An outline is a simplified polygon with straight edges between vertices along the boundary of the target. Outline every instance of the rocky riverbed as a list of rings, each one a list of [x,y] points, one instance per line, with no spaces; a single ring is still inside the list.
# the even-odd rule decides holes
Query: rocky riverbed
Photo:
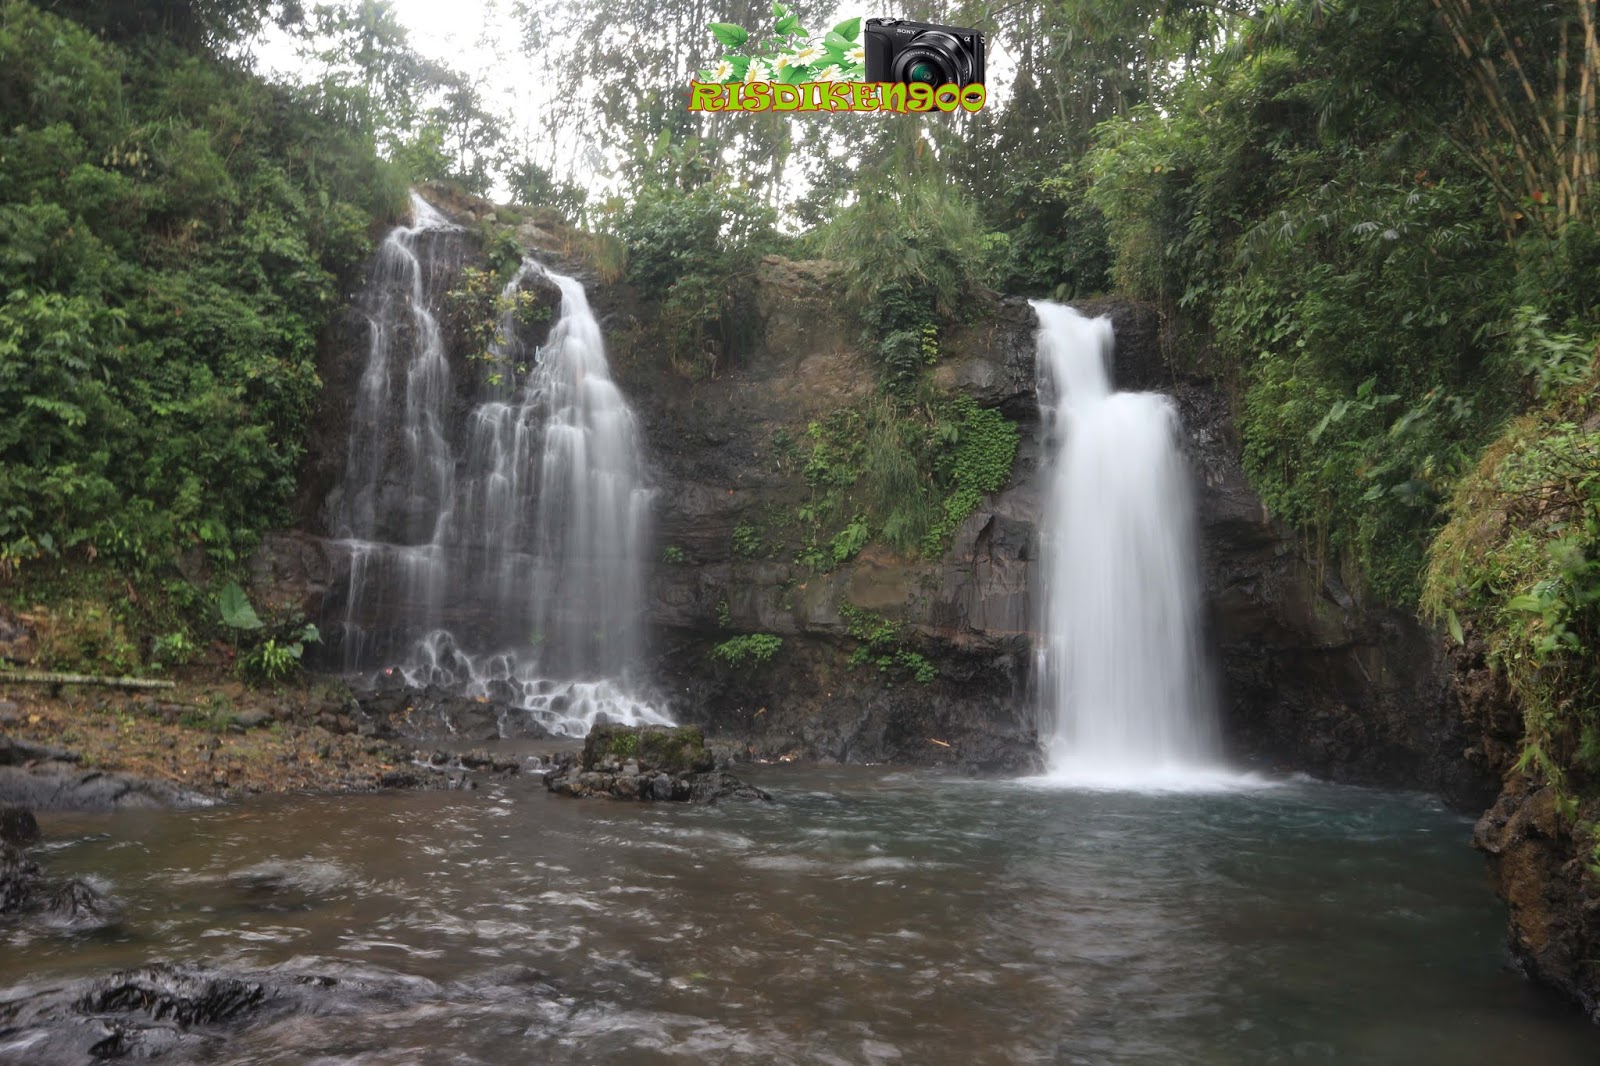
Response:
[[[412,746],[380,738],[350,717],[350,708],[311,688],[276,694],[250,694],[238,686],[186,685],[163,697],[129,696],[104,690],[67,690],[60,694],[0,690],[0,799],[43,809],[107,809],[131,806],[181,806],[252,794],[298,791],[359,791],[395,787],[445,787],[446,779],[414,765]]]

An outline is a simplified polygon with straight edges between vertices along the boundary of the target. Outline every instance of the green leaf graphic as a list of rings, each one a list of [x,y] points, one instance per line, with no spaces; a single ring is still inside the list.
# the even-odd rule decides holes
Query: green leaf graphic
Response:
[[[748,32],[743,28],[737,25],[725,23],[711,23],[708,28],[721,44],[730,48],[736,48],[742,46],[748,38]]]
[[[836,35],[842,38],[847,42],[854,42],[859,35],[862,20],[858,17],[839,22],[830,32],[829,37]]]

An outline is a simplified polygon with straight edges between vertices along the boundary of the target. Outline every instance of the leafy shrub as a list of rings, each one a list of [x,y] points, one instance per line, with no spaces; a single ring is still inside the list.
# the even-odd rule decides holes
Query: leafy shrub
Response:
[[[152,660],[159,664],[170,666],[182,666],[191,661],[196,651],[196,647],[188,635],[180,630],[161,635],[153,642],[151,654]]]
[[[320,633],[314,624],[304,622],[297,614],[270,627],[260,618],[237,582],[231,582],[221,590],[218,599],[219,613],[225,627],[237,634],[251,634],[254,642],[238,660],[238,671],[247,681],[258,685],[279,683],[299,676],[305,644],[320,641]]]
[[[981,408],[966,394],[951,394],[911,406],[880,396],[861,408],[843,408],[807,425],[811,446],[801,473],[812,493],[811,500],[795,510],[794,519],[802,538],[796,561],[821,571],[836,568],[855,556],[875,536],[898,551],[937,555],[985,494],[1000,491],[1009,479],[1019,439],[1018,428],[998,411]]]
[[[688,188],[664,184],[645,185],[626,208],[614,208],[610,225],[627,248],[627,276],[645,297],[660,300],[660,322],[672,366],[685,376],[696,379],[713,374],[740,339],[735,303],[750,283],[750,274],[759,258],[776,241],[773,211],[748,190],[721,178],[708,178]]]
[[[750,523],[740,523],[734,529],[732,535],[732,547],[734,556],[742,558],[755,558],[763,553],[764,543],[760,530]]]
[[[298,674],[303,647],[302,643],[280,644],[273,638],[269,638],[241,657],[239,665],[241,675],[254,684],[270,684],[282,682]]]
[[[1592,364],[1585,379],[1574,383],[1545,408],[1515,421],[1458,487],[1450,503],[1450,519],[1431,547],[1422,603],[1430,616],[1445,623],[1458,643],[1474,634],[1484,641],[1491,664],[1504,672],[1524,714],[1524,753],[1518,768],[1546,779],[1563,795],[1600,801],[1600,656],[1600,431],[1592,429],[1600,370]]]
[[[846,663],[851,669],[870,664],[888,679],[897,676],[907,677],[921,684],[931,683],[937,676],[937,668],[925,656],[907,647],[900,639],[905,627],[902,623],[895,623],[874,612],[843,604],[840,612],[846,621],[848,634],[859,642]]]
[[[713,647],[710,654],[713,659],[737,669],[748,662],[754,665],[766,664],[782,646],[783,638],[770,634],[744,634],[722,642]]]
[[[68,599],[39,614],[39,661],[50,669],[72,672],[124,675],[138,673],[140,666],[138,648],[123,623],[106,603],[89,599]]]

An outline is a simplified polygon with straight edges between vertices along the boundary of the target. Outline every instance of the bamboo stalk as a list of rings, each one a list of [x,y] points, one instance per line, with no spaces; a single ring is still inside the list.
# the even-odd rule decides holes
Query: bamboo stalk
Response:
[[[1600,43],[1597,39],[1596,0],[1580,0],[1580,15],[1584,23],[1586,56],[1582,76],[1582,113],[1588,120],[1588,125],[1593,125],[1596,112],[1596,90],[1600,77]],[[1575,146],[1574,155],[1580,166],[1579,194],[1585,198],[1577,217],[1583,217],[1587,212],[1586,205],[1600,169],[1600,140],[1590,134],[1585,142]]]
[[[1543,135],[1557,176],[1559,189],[1551,190],[1564,199],[1573,191],[1567,182],[1561,144],[1554,135],[1540,100],[1524,70],[1515,41],[1506,30],[1497,12],[1491,7],[1490,16],[1503,44],[1503,50],[1522,87]],[[1567,24],[1563,18],[1563,28]]]
[[[171,689],[176,687],[174,681],[67,673],[0,670],[0,682],[55,685],[90,685],[134,689]]]
[[[1512,113],[1512,106],[1501,87],[1499,69],[1489,51],[1490,37],[1476,44],[1466,29],[1473,12],[1470,0],[1456,0],[1448,6],[1444,0],[1432,0],[1432,4],[1467,64],[1467,68],[1486,105],[1486,110],[1506,137],[1520,165],[1525,195],[1530,199],[1548,189],[1559,206],[1554,218],[1542,211],[1539,217],[1547,232],[1558,232],[1569,213],[1564,204],[1579,199],[1582,180],[1569,179],[1566,161],[1544,116],[1538,113],[1538,97],[1522,70],[1514,44],[1497,14],[1491,9],[1490,14],[1509,61],[1516,69],[1545,137],[1545,150],[1541,151],[1526,135]],[[1534,162],[1548,156],[1555,176],[1553,181],[1541,176],[1541,168]],[[1579,122],[1583,121],[1584,109],[1580,106]],[[1586,5],[1594,0],[1579,0]]]
[[[1559,41],[1556,63],[1557,77],[1555,91],[1556,137],[1559,144],[1566,146],[1568,115],[1567,85],[1569,74],[1569,55],[1570,19],[1563,17],[1560,21]],[[1570,200],[1565,209],[1572,218],[1578,214],[1578,182],[1575,174],[1570,187]],[[1587,0],[1577,0],[1581,9]],[[1567,168],[1564,164],[1561,169],[1564,174]]]

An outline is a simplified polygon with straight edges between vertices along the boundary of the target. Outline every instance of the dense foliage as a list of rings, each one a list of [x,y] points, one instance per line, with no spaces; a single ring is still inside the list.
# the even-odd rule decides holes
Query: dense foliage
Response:
[[[1526,732],[1522,768],[1541,775],[1560,791],[1568,818],[1587,820],[1591,834],[1600,811],[1600,577],[1600,368],[1588,362],[1589,352],[1571,345],[1567,366],[1587,371],[1540,409],[1514,421],[1458,486],[1450,507],[1450,521],[1431,546],[1424,604],[1430,616],[1444,624],[1458,642],[1476,639],[1492,664],[1503,671],[1522,707]],[[1593,860],[1600,865],[1599,839]]]
[[[1595,230],[1594,95],[1599,64],[1592,4],[1397,0],[1363,5],[1305,1],[1277,3],[1231,27],[1226,45],[1174,86],[1160,108],[1135,109],[1097,129],[1090,196],[1106,220],[1118,284],[1161,305],[1201,340],[1188,355],[1237,388],[1248,472],[1272,510],[1304,531],[1309,549],[1375,598],[1425,606],[1457,642],[1474,641],[1509,678],[1527,719],[1524,768],[1577,795],[1592,794],[1600,764],[1600,676],[1594,672],[1600,580],[1592,369],[1600,327],[1600,241]]]
[[[373,219],[390,214],[403,193],[362,140],[220,61],[148,39],[120,48],[29,3],[8,0],[0,8],[0,405],[0,569],[11,570],[43,557],[74,553],[138,570],[192,546],[230,560],[267,524],[281,520],[295,486],[304,428],[319,388],[314,359],[319,332],[339,304],[339,280],[367,253]]]

